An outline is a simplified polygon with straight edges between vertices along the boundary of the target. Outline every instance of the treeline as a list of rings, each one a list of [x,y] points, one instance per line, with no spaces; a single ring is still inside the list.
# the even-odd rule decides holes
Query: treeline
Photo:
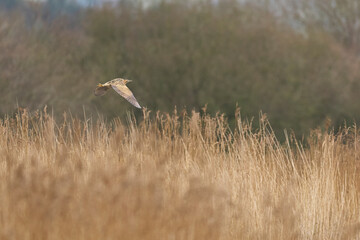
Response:
[[[55,115],[61,117],[62,113],[69,110],[74,114],[103,115],[110,119],[115,116],[126,116],[126,112],[134,109],[114,93],[100,98],[94,97],[92,93],[96,84],[120,76],[135,80],[129,86],[141,104],[153,111],[173,111],[175,105],[179,109],[200,109],[207,104],[207,111],[214,114],[218,112],[225,113],[231,122],[238,104],[244,117],[258,116],[260,110],[266,113],[276,132],[281,133],[284,128],[293,129],[298,136],[312,128],[323,126],[327,118],[337,127],[345,120],[354,121],[360,118],[358,58],[335,37],[327,31],[313,26],[305,32],[285,23],[265,8],[252,5],[241,5],[233,1],[221,1],[217,4],[205,3],[191,4],[180,2],[164,2],[145,8],[130,1],[121,1],[117,7],[105,6],[101,8],[83,9],[76,13],[77,23],[73,23],[73,18],[60,14],[50,21],[43,20],[48,10],[41,4],[31,4],[31,19],[21,10],[0,13],[0,108],[2,114],[11,113],[17,106],[35,109],[47,106],[52,108]]]

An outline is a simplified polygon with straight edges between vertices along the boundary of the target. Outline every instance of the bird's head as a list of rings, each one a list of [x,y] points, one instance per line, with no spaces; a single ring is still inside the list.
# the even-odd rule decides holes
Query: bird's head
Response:
[[[129,82],[132,82],[132,80],[127,79],[123,79],[123,83],[126,84]]]

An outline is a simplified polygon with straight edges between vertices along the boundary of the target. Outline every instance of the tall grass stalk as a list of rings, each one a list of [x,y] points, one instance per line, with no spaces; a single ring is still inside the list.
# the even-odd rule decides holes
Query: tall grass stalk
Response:
[[[277,141],[266,119],[262,118],[259,130],[254,130],[249,122],[242,120],[238,111],[236,129],[230,130],[225,117],[220,114],[214,117],[196,112],[164,114],[160,113],[151,114],[145,110],[143,120],[136,124],[131,116],[126,124],[118,118],[110,124],[100,120],[96,122],[78,120],[65,115],[62,123],[58,123],[45,111],[30,113],[24,110],[12,117],[5,117],[0,124],[0,239],[221,239],[359,239],[360,224],[358,146],[359,140],[356,127],[348,128],[336,134],[318,130],[313,131],[305,147],[289,135],[285,144]]]

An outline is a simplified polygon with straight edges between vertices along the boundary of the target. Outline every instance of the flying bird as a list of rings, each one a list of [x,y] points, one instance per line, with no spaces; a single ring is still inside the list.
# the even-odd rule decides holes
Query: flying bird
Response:
[[[133,81],[131,80],[119,78],[116,78],[103,84],[99,83],[94,91],[95,96],[101,96],[105,95],[108,89],[112,88],[134,106],[140,109],[141,109],[141,107],[134,96],[130,89],[126,86],[127,83]]]

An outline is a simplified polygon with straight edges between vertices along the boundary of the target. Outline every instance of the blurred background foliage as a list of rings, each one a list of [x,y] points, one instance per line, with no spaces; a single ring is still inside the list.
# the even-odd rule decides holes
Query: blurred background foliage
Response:
[[[299,137],[312,128],[322,126],[330,118],[334,126],[340,126],[346,119],[349,123],[360,119],[360,78],[359,67],[360,33],[360,5],[357,0],[335,1],[331,4],[324,0],[252,1],[155,1],[151,4],[138,1],[120,1],[115,3],[85,7],[74,1],[58,0],[38,1],[0,0],[0,114],[12,114],[18,106],[32,110],[48,106],[59,119],[65,110],[82,117],[84,110],[88,116],[97,117],[102,114],[109,120],[116,116],[125,117],[128,111],[134,111],[139,118],[141,113],[113,92],[98,98],[93,95],[93,90],[97,83],[105,82],[117,76],[135,80],[129,85],[141,105],[153,111],[173,111],[175,106],[179,109],[199,110],[207,104],[207,111],[213,114],[217,112],[225,113],[232,122],[237,104],[240,108],[243,117],[259,116],[259,111],[266,113],[275,131],[281,135],[284,128],[292,129]]]

